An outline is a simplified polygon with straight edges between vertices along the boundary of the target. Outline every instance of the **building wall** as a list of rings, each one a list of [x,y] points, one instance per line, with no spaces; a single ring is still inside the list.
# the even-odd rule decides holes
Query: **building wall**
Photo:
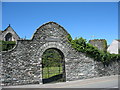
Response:
[[[116,40],[113,40],[109,47],[108,47],[107,51],[111,53],[112,54],[118,54],[119,53],[118,49],[120,49],[120,42]]]
[[[0,38],[0,40],[6,41],[6,39],[5,38],[8,33],[12,34],[12,40],[10,41],[16,41],[20,39],[20,38],[14,30],[9,26],[3,31],[1,31]]]

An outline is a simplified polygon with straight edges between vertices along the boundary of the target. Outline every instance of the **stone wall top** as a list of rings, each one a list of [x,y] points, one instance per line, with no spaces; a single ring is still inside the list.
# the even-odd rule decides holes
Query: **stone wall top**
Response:
[[[63,27],[58,24],[54,22],[49,22],[47,23],[46,23],[41,26],[37,29],[33,35],[32,40],[37,40],[44,41],[48,40],[52,41],[53,39],[57,41],[60,40],[57,38],[63,37],[67,35],[68,35],[68,33]]]

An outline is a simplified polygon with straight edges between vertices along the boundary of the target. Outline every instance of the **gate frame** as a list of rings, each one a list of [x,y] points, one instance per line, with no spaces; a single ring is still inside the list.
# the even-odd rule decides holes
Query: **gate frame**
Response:
[[[47,49],[54,48],[59,50],[63,53],[64,57],[64,63],[65,71],[64,69],[65,73],[64,75],[66,76],[64,76],[65,80],[65,83],[67,79],[66,75],[67,77],[66,73],[67,75],[66,70],[66,61],[67,53],[68,51],[64,48],[67,48],[60,43],[58,42],[47,42],[41,46],[38,50],[37,53],[33,56],[37,56],[39,57],[35,57],[39,60],[40,66],[40,70],[39,68],[40,72],[39,74],[40,74],[39,84],[43,84],[42,79],[42,56],[43,54]]]

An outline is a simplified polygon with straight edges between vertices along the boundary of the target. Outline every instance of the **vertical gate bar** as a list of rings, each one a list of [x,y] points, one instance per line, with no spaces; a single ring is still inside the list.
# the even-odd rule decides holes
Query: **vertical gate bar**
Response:
[[[60,68],[61,58],[58,66],[59,66],[59,75],[60,73]]]
[[[48,62],[47,66],[48,74],[48,79],[49,77],[49,64],[48,66],[49,62],[49,59]]]

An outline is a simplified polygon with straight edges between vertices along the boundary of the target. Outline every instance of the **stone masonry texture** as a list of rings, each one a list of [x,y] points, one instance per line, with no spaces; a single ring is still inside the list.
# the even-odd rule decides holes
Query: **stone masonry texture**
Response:
[[[104,39],[95,39],[93,40],[89,40],[89,43],[96,47],[100,50],[105,51],[107,51],[107,42],[105,43],[106,40]]]
[[[2,85],[8,86],[11,85],[17,85],[36,84],[42,84],[42,55],[45,51],[46,50],[50,48],[55,48],[59,50],[63,53],[64,57],[65,67],[65,77],[66,81],[71,81],[75,80],[84,79],[90,78],[103,76],[112,75],[118,74],[118,67],[119,62],[114,62],[109,66],[104,66],[101,62],[97,62],[93,60],[93,59],[86,56],[85,54],[78,52],[72,48],[68,41],[67,37],[68,33],[63,27],[58,24],[54,22],[49,22],[45,24],[44,24],[37,29],[33,36],[31,40],[19,40],[17,41],[17,45],[11,50],[2,52],[2,58],[0,61],[2,63],[1,70],[1,77]],[[1,57],[1,52],[0,55]]]

